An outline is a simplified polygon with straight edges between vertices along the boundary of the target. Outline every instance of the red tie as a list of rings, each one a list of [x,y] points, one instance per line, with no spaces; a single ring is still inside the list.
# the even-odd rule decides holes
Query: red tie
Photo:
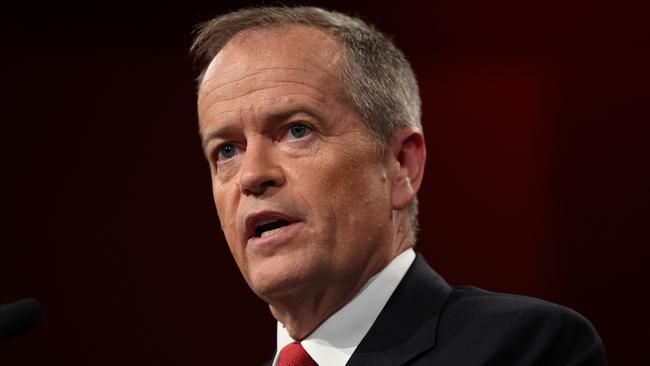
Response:
[[[278,366],[318,366],[316,362],[311,358],[300,343],[295,342],[285,346],[281,351],[279,357],[278,362]]]

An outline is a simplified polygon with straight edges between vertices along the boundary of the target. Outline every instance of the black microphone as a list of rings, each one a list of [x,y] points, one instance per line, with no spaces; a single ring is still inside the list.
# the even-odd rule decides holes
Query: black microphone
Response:
[[[41,305],[33,298],[28,298],[9,304],[4,304],[0,305],[0,338],[13,336],[35,327],[40,323],[42,316],[42,312]]]

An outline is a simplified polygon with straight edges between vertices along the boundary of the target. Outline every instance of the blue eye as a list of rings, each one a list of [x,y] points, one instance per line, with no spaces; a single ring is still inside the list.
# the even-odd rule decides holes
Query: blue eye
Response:
[[[289,128],[289,132],[292,137],[298,139],[303,137],[309,133],[310,129],[307,125],[299,123],[293,125]]]
[[[235,155],[236,151],[236,149],[234,145],[229,143],[228,143],[221,145],[218,149],[218,153],[217,160],[226,160],[231,158]]]

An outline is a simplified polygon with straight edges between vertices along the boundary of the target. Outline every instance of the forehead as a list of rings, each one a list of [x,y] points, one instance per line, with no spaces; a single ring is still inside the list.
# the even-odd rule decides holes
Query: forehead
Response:
[[[338,71],[341,58],[341,48],[339,42],[326,31],[302,25],[291,25],[249,30],[239,35],[228,43],[212,61],[207,70],[200,88],[198,102],[200,127],[204,126],[234,113],[243,105],[250,105],[257,109],[272,105],[278,106],[278,102],[295,101],[294,97],[304,101],[309,100],[323,107],[334,99],[340,100],[343,90]]]
[[[252,76],[260,72],[269,71],[277,74],[288,73],[306,73],[316,77],[329,77],[338,82],[338,68],[341,58],[341,46],[335,38],[323,30],[303,25],[282,25],[253,29],[242,32],[229,41],[214,58],[207,69],[199,91],[215,88],[230,81],[235,81],[243,75]]]

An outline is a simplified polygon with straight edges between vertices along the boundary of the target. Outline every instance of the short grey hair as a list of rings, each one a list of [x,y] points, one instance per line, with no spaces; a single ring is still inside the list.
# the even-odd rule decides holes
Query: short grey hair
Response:
[[[361,19],[336,12],[314,7],[254,7],[241,9],[215,18],[199,25],[191,49],[195,64],[200,71],[197,81],[200,86],[208,66],[213,59],[228,42],[241,33],[250,29],[287,25],[305,25],[325,30],[336,38],[342,45],[343,59],[341,70],[344,98],[361,117],[376,142],[379,154],[386,154],[395,132],[399,129],[412,126],[422,130],[421,119],[421,104],[418,85],[413,71],[405,56],[388,37]],[[414,197],[408,208],[414,239],[418,230],[417,219],[417,197]]]

